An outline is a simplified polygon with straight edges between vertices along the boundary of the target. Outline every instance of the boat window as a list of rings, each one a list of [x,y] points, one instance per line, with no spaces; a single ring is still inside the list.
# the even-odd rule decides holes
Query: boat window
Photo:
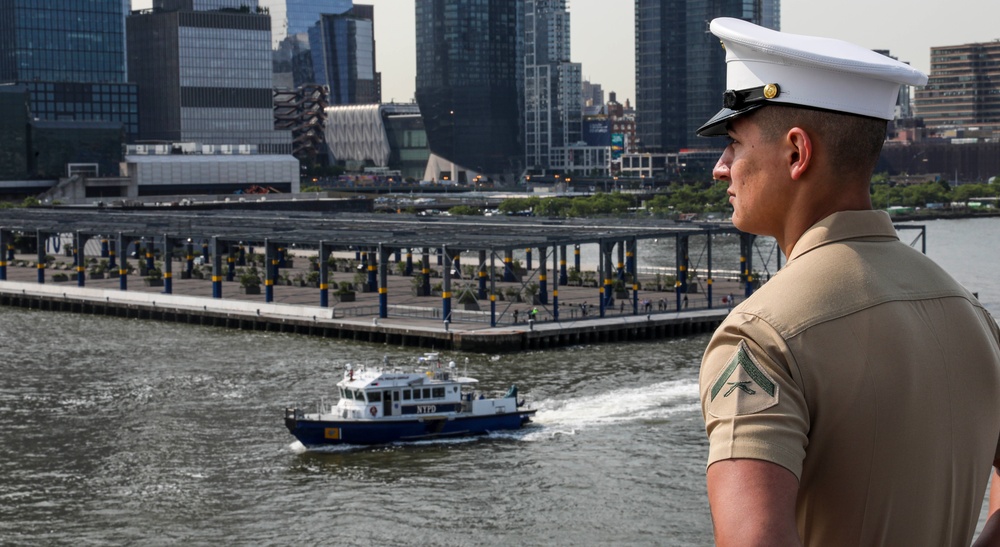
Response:
[[[421,390],[419,389],[414,389],[413,392],[413,399],[419,400],[420,398],[421,400]]]
[[[431,389],[429,388],[423,388],[423,399],[427,399],[431,398]]]
[[[405,400],[410,400],[411,398],[411,392],[409,389],[405,389],[402,396],[404,401]]]
[[[367,399],[369,403],[377,402],[381,402],[382,398],[382,392],[378,391],[367,392]]]
[[[437,387],[439,388],[433,388],[433,395],[431,395],[435,398],[443,398],[445,395],[445,388],[441,387]]]
[[[355,390],[354,392],[354,396],[355,400],[362,401],[364,401],[364,392],[359,390]]]
[[[348,400],[353,400],[354,398],[353,391],[349,389],[343,389],[342,387],[341,391],[341,395],[343,399],[344,398]]]

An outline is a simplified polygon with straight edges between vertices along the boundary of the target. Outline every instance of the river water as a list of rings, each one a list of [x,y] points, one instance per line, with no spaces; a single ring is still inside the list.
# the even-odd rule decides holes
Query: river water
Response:
[[[713,538],[704,485],[705,442],[696,388],[699,360],[708,336],[658,342],[579,347],[511,355],[447,354],[488,390],[503,391],[514,381],[539,411],[534,424],[523,430],[474,439],[300,453],[281,421],[285,405],[312,405],[329,393],[347,363],[379,363],[385,354],[398,363],[418,356],[407,349],[296,336],[0,308],[0,543],[5,545],[84,544],[288,545],[292,543],[338,545],[571,545],[710,545]],[[995,315],[1000,316],[1000,259],[994,249],[1000,238],[1000,219],[928,221],[928,253],[979,295]]]

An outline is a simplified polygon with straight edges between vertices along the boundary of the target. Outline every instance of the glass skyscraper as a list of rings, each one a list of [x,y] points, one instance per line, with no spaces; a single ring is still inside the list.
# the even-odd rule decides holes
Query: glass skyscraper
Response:
[[[553,149],[570,146],[582,140],[582,98],[581,65],[570,61],[570,15],[567,9],[567,0],[525,0],[524,16],[525,82],[524,86],[525,146],[525,160],[527,168],[541,171],[551,168]]]
[[[671,153],[687,148],[704,148],[709,141],[694,135],[697,128],[719,110],[726,80],[725,53],[718,39],[708,31],[709,22],[716,17],[735,17],[779,31],[780,0],[636,0],[636,56],[636,109],[638,146],[644,152]]]
[[[69,0],[49,1],[27,0],[2,0],[0,4],[0,83],[24,85],[28,90],[31,116],[36,119],[50,121],[106,121],[122,123],[128,135],[135,136],[138,131],[138,118],[136,110],[136,87],[126,82],[125,21],[129,0]]]
[[[329,87],[328,105],[380,103],[380,87],[379,74],[375,71],[374,12],[373,7],[359,5],[342,14],[324,14],[308,31],[312,72],[311,76],[297,67],[295,85],[319,84]]]
[[[313,56],[311,52],[309,32],[319,21],[323,14],[339,15],[349,13],[354,6],[352,0],[258,0],[260,6],[267,8],[272,20],[272,42],[274,62],[274,87],[280,89],[293,89],[301,86],[315,83],[313,76]]]
[[[464,168],[507,181],[518,175],[523,167],[524,151],[522,140],[520,98],[523,86],[522,2],[510,0],[418,0],[416,4],[416,96],[424,121],[431,153]]]
[[[211,11],[156,11],[132,15],[128,19],[128,54],[132,77],[139,87],[142,140],[172,142],[193,142],[203,144],[253,145],[262,153],[288,154],[292,151],[290,131],[274,131],[270,36],[270,16],[255,12],[255,1],[248,12],[235,11],[228,7]]]

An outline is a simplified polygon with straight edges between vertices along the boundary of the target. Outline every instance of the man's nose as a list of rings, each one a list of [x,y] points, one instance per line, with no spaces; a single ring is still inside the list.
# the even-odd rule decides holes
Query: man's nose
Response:
[[[728,146],[720,157],[713,169],[713,180],[729,180],[731,159],[732,157],[731,148]]]

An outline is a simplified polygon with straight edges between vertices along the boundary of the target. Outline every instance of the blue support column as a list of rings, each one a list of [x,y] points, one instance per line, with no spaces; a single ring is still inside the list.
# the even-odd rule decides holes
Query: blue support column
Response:
[[[507,282],[511,282],[515,281],[515,278],[513,270],[513,253],[511,249],[505,250],[504,263],[504,268],[503,281]]]
[[[209,243],[206,241],[202,243],[202,255],[203,261],[202,263],[206,265],[210,264],[210,259],[211,259],[209,247]]]
[[[559,267],[558,286],[564,286],[568,284],[568,276],[566,259],[567,247],[564,245],[559,247]]]
[[[230,244],[226,244],[227,266],[226,281],[233,282],[235,278],[236,258],[235,253],[234,255],[235,250]]]
[[[320,307],[326,308],[329,307],[329,263],[328,259],[330,254],[330,248],[324,241],[320,241],[319,246],[318,253],[319,275]]]
[[[40,285],[45,283],[45,275],[46,261],[45,244],[46,234],[40,231],[36,232],[37,250],[37,260],[36,264],[37,272],[37,281]]]
[[[532,250],[530,247],[525,250],[525,266],[527,271],[533,271]]]
[[[119,253],[121,260],[119,268],[119,287],[121,291],[126,291],[128,286],[127,280],[128,276],[128,255],[127,251],[128,245],[124,234],[118,233],[117,243]]]
[[[265,303],[271,303],[274,299],[274,284],[278,268],[278,261],[277,252],[274,245],[265,239],[265,255],[264,260],[265,268]]]
[[[714,284],[712,265],[712,233],[707,231],[706,230],[707,264],[706,295],[707,299],[707,307],[711,310],[713,307],[713,282]]]
[[[478,286],[478,300],[485,300],[487,297],[487,292],[486,283],[487,279],[486,256],[486,251],[479,251]]]
[[[633,238],[627,242],[626,257],[626,273],[631,278],[632,284],[632,300],[631,305],[633,314],[637,314],[639,305],[638,296],[640,288],[638,277],[636,264],[637,244],[637,240]]]
[[[186,257],[185,279],[186,278],[190,279],[193,274],[194,258],[194,253],[192,240],[188,237],[185,247],[186,253],[185,257]]]
[[[7,269],[8,261],[6,252],[0,254],[0,281],[7,281]],[[0,230],[0,249],[7,249],[9,244],[8,241],[12,234],[4,230]]]
[[[286,267],[286,248],[282,247],[278,247],[276,251],[277,253],[277,268],[284,268]]]
[[[238,248],[238,266],[246,266],[246,250],[243,242],[240,242]]]
[[[405,265],[404,276],[412,276],[413,270],[412,249],[408,247],[405,257],[406,263]]]
[[[552,296],[552,308],[553,320],[557,322],[559,321],[559,307],[558,292],[559,282],[557,281],[553,285]],[[561,267],[564,267],[565,261],[560,262],[560,258],[561,256],[559,252],[560,248],[557,246],[553,246],[553,278],[558,280],[559,272]]]
[[[380,242],[378,249],[378,283],[379,305],[379,317],[384,319],[388,317],[388,280],[389,250],[384,248]]]
[[[606,245],[602,243],[601,248],[604,265],[603,271],[604,283],[602,293],[602,300],[601,317],[605,317],[606,309],[614,303],[613,282],[614,269],[612,261],[612,250],[610,244]]]
[[[430,269],[429,265],[430,259],[430,253],[429,248],[425,247],[423,249],[421,267],[422,265],[422,276],[423,286],[422,291],[425,296],[430,296]]]
[[[745,292],[744,296],[748,298],[753,294],[754,290],[753,286],[755,281],[753,275],[752,258],[753,244],[756,237],[752,234],[740,232],[741,246],[741,269],[744,275],[745,287]]]
[[[366,253],[368,257],[367,264],[367,283],[369,292],[377,292],[379,288],[378,278],[377,276],[379,265],[377,261],[375,252]]]
[[[617,244],[617,251],[618,259],[616,272],[617,280],[625,282],[625,242],[620,240]]]
[[[543,247],[539,247],[539,260],[540,264],[539,269],[539,291],[538,296],[540,304],[547,305],[548,303],[547,272],[547,248]]]
[[[101,249],[100,254],[101,258],[108,258],[110,254],[109,241],[107,237],[101,237],[100,243]]]
[[[165,233],[162,238],[163,260],[163,270],[164,294],[172,294],[172,268],[174,241],[168,236]]]
[[[683,307],[683,299],[688,290],[687,275],[688,275],[689,259],[688,247],[689,241],[688,236],[679,234],[675,236],[675,242],[677,267],[676,298],[676,308],[679,312]]]
[[[495,251],[491,247],[490,252],[490,264],[489,271],[491,272],[490,279],[490,293],[489,297],[490,301],[490,326],[495,328],[497,324],[496,317],[496,287],[495,264],[496,255]]]
[[[154,257],[155,245],[152,239],[146,242],[145,249],[146,269],[147,271],[151,270],[155,268],[155,262]]]
[[[577,272],[582,274],[581,265],[581,260],[580,245],[576,244],[574,247],[574,266]]]
[[[74,247],[73,251],[76,273],[77,271],[77,287],[84,287],[86,278],[85,255],[85,246],[87,238],[76,231],[73,238],[73,243]]]
[[[454,272],[454,276],[459,279],[463,278],[462,277],[461,268],[461,258],[460,253],[455,253],[454,258],[453,256],[452,266],[451,270]]]
[[[15,247],[12,243],[8,243],[6,247],[7,256],[7,260],[12,262],[15,258]]]
[[[222,299],[222,254],[219,241],[217,236],[212,236],[211,243],[212,250],[211,254],[213,262],[212,265],[212,280],[213,298],[218,299]]]
[[[452,260],[446,248],[443,247],[439,253],[439,256],[444,258],[443,271],[442,296],[442,315],[443,319],[447,324],[451,322],[451,276]]]

